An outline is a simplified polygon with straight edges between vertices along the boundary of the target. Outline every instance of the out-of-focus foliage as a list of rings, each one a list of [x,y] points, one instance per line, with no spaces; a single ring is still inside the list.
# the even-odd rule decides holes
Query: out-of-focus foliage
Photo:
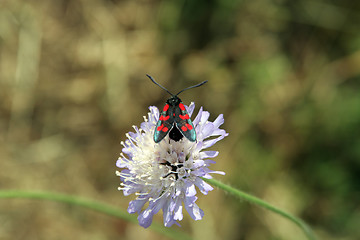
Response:
[[[2,189],[48,190],[74,194],[104,201],[126,209],[130,198],[117,191],[119,181],[115,174],[115,162],[121,149],[120,142],[133,125],[139,125],[149,105],[162,106],[168,95],[144,76],[148,73],[173,92],[207,79],[208,85],[180,94],[185,104],[193,101],[210,111],[213,118],[222,112],[226,120],[224,128],[231,134],[214,148],[220,150],[216,168],[227,172],[227,176],[218,178],[264,199],[271,203],[301,217],[310,224],[320,239],[360,239],[360,137],[360,1],[264,0],[175,0],[171,1],[141,0],[78,0],[36,1],[2,0],[0,5],[0,185]],[[91,212],[54,203],[24,200],[0,200],[0,239],[165,239],[141,227]],[[246,203],[240,203],[216,190],[197,201],[205,212],[205,218],[197,223],[186,217],[181,228],[198,239],[304,239],[304,235],[291,223],[273,214]]]

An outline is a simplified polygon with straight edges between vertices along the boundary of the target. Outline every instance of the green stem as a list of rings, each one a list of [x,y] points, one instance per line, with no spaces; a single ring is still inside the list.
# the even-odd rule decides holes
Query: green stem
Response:
[[[14,190],[2,190],[0,193],[0,198],[19,198],[36,199],[40,199],[60,202],[68,204],[75,205],[90,209],[99,212],[122,219],[127,221],[133,223],[137,224],[137,220],[136,216],[130,214],[125,211],[119,210],[119,209],[106,204],[95,201],[82,198],[70,195],[46,192],[30,192]],[[177,231],[173,228],[167,228],[158,223],[153,223],[149,228],[159,233],[172,239],[179,240],[191,240],[191,237],[184,233],[179,231]]]
[[[208,179],[202,178],[202,179],[210,184],[215,186],[238,197],[246,200],[252,203],[254,203],[260,206],[280,215],[290,220],[300,227],[302,229],[309,240],[316,240],[316,238],[309,226],[304,222],[300,219],[266,202],[258,198],[241,191],[214,179]]]

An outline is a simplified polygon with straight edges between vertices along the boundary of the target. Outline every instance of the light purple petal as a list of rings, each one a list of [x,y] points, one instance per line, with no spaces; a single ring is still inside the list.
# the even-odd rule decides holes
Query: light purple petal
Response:
[[[184,105],[186,106],[185,107],[190,117],[191,117],[195,108],[195,106],[194,102],[191,102],[189,106]]]
[[[152,222],[153,216],[151,209],[147,209],[143,211],[139,214],[138,218],[139,224],[139,225],[145,228],[149,227],[150,226]]]
[[[133,138],[133,140],[136,139],[137,135],[138,137],[138,134],[133,132],[130,132],[128,133],[131,138]]]
[[[205,163],[203,160],[195,160],[193,166],[194,169],[202,167],[206,164]]]
[[[202,133],[203,138],[209,137],[213,132],[214,131],[214,127],[212,123],[208,122],[210,123],[207,123],[205,124],[201,133]]]
[[[211,160],[204,160],[206,166],[210,166],[208,165],[216,163],[215,161]]]
[[[226,136],[224,135],[218,137],[217,138],[204,141],[203,149],[213,146],[215,143],[221,140]]]
[[[180,222],[183,218],[182,209],[182,202],[179,197],[176,201],[176,205],[174,211],[174,220],[179,220]]]
[[[144,122],[140,124],[141,129],[142,129],[147,132],[150,131],[151,131],[152,124],[151,126],[148,122]]]
[[[197,169],[192,171],[192,174],[199,177],[202,177],[207,174],[207,170],[206,172],[205,168],[199,168]]]
[[[185,208],[187,212],[188,212],[192,219],[197,220],[201,220],[204,215],[203,209],[202,211],[198,206],[197,206],[195,202],[197,198],[195,197],[191,197],[193,198],[186,198],[184,202]]]
[[[130,201],[129,205],[127,210],[130,214],[140,212],[145,203],[149,200],[148,199],[144,199],[140,200],[137,199],[137,200]]]
[[[201,220],[203,218],[204,214],[203,210],[199,208],[197,204],[194,204],[194,205],[191,209],[187,210],[189,213],[189,210],[192,211],[192,214],[190,214],[193,219],[196,220]]]
[[[165,206],[164,204],[163,212],[163,216],[164,226],[169,227],[173,225],[175,223],[177,223],[175,219],[174,220],[174,215],[171,209],[171,205],[170,204],[166,204]]]
[[[182,205],[178,205],[176,209],[175,208],[174,220],[176,220],[181,221],[183,218],[182,207],[183,209]]]
[[[116,166],[119,168],[125,168],[127,166],[127,162],[124,161],[123,158],[118,158],[118,160],[116,162]]]
[[[204,195],[207,195],[209,191],[212,191],[213,189],[213,187],[200,178],[198,178],[195,180],[195,184]]]
[[[187,207],[192,207],[195,203],[195,202],[197,199],[197,197],[195,196],[191,196],[193,197],[186,197],[184,200],[185,209]]]
[[[217,156],[218,156],[219,152],[217,151],[202,151],[204,152],[200,152],[200,158],[203,159],[209,158],[213,158]]]
[[[200,107],[198,115],[197,115],[193,121],[194,126],[196,127],[199,123],[202,115],[203,109],[204,108]]]
[[[214,120],[213,124],[215,128],[217,128],[224,123],[224,121],[223,114],[221,114]]]
[[[196,191],[195,186],[192,182],[188,181],[186,184],[186,189],[185,196],[189,197],[194,196],[196,195]]]
[[[123,192],[124,196],[128,196],[129,195],[137,192],[141,190],[142,187],[134,184],[128,184],[128,182],[125,182],[123,183],[129,187],[125,187],[123,190]]]
[[[199,141],[196,145],[194,149],[195,152],[198,152],[202,150],[203,148],[204,141],[203,143],[203,141]]]
[[[225,130],[221,129],[217,129],[215,130],[214,130],[211,136],[224,135],[228,136],[226,135],[228,135]]]
[[[150,201],[149,207],[153,208],[152,209],[153,214],[155,214],[160,211],[161,208],[163,208],[163,206],[168,204],[168,199],[167,199],[164,197],[160,198],[159,198],[155,200]]]
[[[207,111],[203,111],[202,113],[200,122],[204,123],[203,124],[207,122],[210,115],[211,114]]]

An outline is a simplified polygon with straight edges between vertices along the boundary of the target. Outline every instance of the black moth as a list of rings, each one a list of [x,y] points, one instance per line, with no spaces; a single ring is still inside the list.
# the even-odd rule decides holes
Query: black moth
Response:
[[[184,89],[179,92],[175,95],[170,92],[165,88],[156,82],[150,75],[146,75],[152,82],[160,87],[170,94],[171,96],[167,101],[161,113],[154,132],[154,140],[156,143],[160,142],[169,132],[169,137],[175,141],[182,139],[184,135],[189,141],[194,142],[196,141],[196,133],[192,122],[181,99],[177,96],[184,91],[193,88],[201,86],[208,81],[204,81],[198,84]]]

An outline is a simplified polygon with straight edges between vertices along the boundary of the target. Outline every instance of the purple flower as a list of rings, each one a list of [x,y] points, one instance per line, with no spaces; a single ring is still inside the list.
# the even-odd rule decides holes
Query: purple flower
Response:
[[[195,202],[197,190],[206,195],[213,188],[199,177],[212,178],[210,174],[215,173],[224,175],[226,173],[219,171],[215,171],[208,169],[209,165],[216,162],[210,159],[218,155],[218,151],[204,151],[229,134],[219,127],[224,121],[222,114],[217,117],[214,122],[208,121],[209,116],[209,112],[205,111],[201,107],[198,114],[193,121],[197,136],[197,142],[191,142],[184,137],[179,141],[174,141],[167,136],[160,143],[155,143],[153,139],[154,130],[159,117],[159,109],[151,105],[148,118],[144,117],[145,121],[141,124],[141,128],[133,126],[135,132],[130,132],[126,134],[128,139],[121,143],[124,147],[120,156],[115,165],[124,170],[115,172],[122,182],[119,188],[125,196],[134,194],[138,197],[129,203],[128,213],[138,213],[138,220],[140,225],[145,228],[150,227],[154,215],[162,209],[163,215],[164,225],[169,227],[175,224],[179,225],[177,221],[181,221],[183,217],[182,211],[184,206],[186,210],[194,220],[199,220],[203,218],[204,213]],[[186,106],[189,115],[191,116],[196,105],[192,102],[189,107]]]

